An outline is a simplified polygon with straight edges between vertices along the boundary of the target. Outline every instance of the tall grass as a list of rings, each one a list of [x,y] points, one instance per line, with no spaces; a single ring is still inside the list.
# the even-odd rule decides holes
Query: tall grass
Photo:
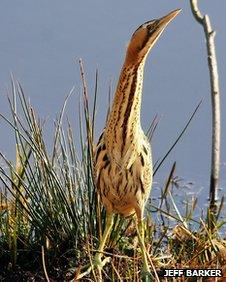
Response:
[[[94,130],[97,88],[97,73],[93,106],[90,106],[82,62],[80,68],[83,88],[82,103],[78,111],[80,132],[74,132],[69,121],[64,118],[66,105],[73,91],[67,96],[55,124],[53,146],[49,151],[44,137],[45,130],[43,123],[36,114],[34,109],[26,98],[19,82],[12,80],[12,95],[9,99],[11,118],[1,117],[11,128],[15,137],[16,162],[12,163],[0,152],[2,164],[0,170],[1,189],[0,200],[0,277],[7,277],[23,270],[41,274],[46,280],[61,281],[74,278],[83,266],[91,261],[96,250],[105,224],[105,211],[100,203],[93,183],[92,170],[93,135]],[[150,254],[154,269],[160,273],[162,267],[223,267],[226,262],[226,246],[218,231],[225,222],[216,221],[213,230],[208,229],[208,216],[202,216],[199,221],[195,221],[193,217],[197,203],[196,198],[186,204],[184,215],[175,201],[173,194],[173,189],[177,184],[175,176],[176,163],[174,164],[165,184],[160,193],[159,203],[155,206],[150,202],[147,207],[147,216],[145,222],[145,240]],[[137,243],[137,235],[131,219],[124,220],[120,215],[116,216],[106,253],[112,257],[111,263],[105,267],[104,276],[106,280],[115,281],[139,281],[141,258],[139,247]],[[91,273],[89,278],[96,280],[95,273]],[[150,211],[152,211],[155,219],[153,222]],[[150,128],[150,137],[154,133]],[[78,137],[81,141],[78,149]],[[155,121],[152,127],[157,127]],[[173,146],[179,141],[177,139]],[[196,228],[191,227],[195,224]]]
[[[28,102],[19,83],[13,81],[12,85],[13,93],[13,97],[9,101],[12,116],[11,120],[1,116],[8,123],[15,133],[16,149],[16,161],[15,166],[0,152],[5,168],[1,167],[2,196],[1,199],[2,206],[1,219],[1,241],[7,243],[9,249],[9,253],[12,258],[12,265],[16,264],[18,249],[22,246],[28,248],[42,246],[46,249],[50,249],[54,251],[56,256],[71,248],[79,250],[74,252],[75,258],[79,260],[81,246],[87,238],[87,233],[92,238],[97,238],[98,234],[96,210],[96,201],[95,190],[93,186],[90,165],[90,149],[87,145],[87,137],[84,141],[81,133],[82,156],[79,160],[75,144],[74,135],[69,121],[65,131],[62,127],[62,120],[68,96],[62,108],[58,119],[55,123],[55,128],[52,153],[47,152],[45,141],[43,135],[43,127],[41,122],[37,117],[33,108]],[[22,112],[18,113],[19,107]]]

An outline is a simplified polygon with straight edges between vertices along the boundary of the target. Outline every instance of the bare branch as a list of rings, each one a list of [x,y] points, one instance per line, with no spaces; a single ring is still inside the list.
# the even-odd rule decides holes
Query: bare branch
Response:
[[[203,27],[205,35],[208,59],[208,64],[210,76],[211,95],[212,107],[212,153],[211,166],[210,189],[210,209],[216,212],[216,205],[218,198],[218,192],[220,169],[220,134],[221,130],[220,103],[220,96],[219,83],[217,63],[214,38],[215,38],[215,32],[212,28],[210,20],[208,15],[202,15],[198,7],[197,0],[190,0],[191,8],[193,14],[195,18]]]
[[[198,7],[197,0],[190,0],[191,9],[193,14],[193,15],[197,21],[201,24],[203,24],[203,18],[204,18],[200,11]]]

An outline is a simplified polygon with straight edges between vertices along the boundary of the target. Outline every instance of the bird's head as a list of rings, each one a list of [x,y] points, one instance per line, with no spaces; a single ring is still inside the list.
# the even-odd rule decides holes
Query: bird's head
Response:
[[[171,20],[175,18],[181,10],[182,9],[178,9],[171,12],[165,16],[159,19],[156,19],[146,22],[139,27],[133,34],[127,49],[127,61],[139,61],[141,60],[146,56],[153,46],[158,39],[165,28],[171,21]]]

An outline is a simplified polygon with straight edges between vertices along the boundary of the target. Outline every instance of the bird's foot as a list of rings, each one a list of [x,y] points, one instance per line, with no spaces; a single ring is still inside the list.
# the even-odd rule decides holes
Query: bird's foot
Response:
[[[96,256],[95,254],[94,261],[94,265],[97,267],[103,268],[105,264],[110,262],[111,258],[109,257],[107,257],[102,260],[101,259],[101,255],[97,254]]]
[[[87,275],[92,271],[97,270],[99,278],[101,278],[101,273],[104,266],[111,261],[111,258],[109,257],[104,258],[102,261],[101,256],[98,252],[98,254],[96,254],[93,261],[89,264],[88,264],[82,268],[78,274],[79,275],[76,275],[75,281],[76,281],[82,278]]]

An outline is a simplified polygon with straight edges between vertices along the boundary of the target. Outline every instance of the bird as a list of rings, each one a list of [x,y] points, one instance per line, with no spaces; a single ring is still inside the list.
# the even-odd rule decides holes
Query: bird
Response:
[[[160,18],[148,21],[137,28],[133,34],[127,48],[125,59],[119,77],[112,106],[104,129],[95,148],[93,164],[94,172],[94,182],[101,202],[106,210],[106,221],[105,228],[92,264],[86,271],[80,274],[78,278],[81,278],[96,267],[101,278],[101,271],[105,264],[109,262],[109,258],[102,259],[104,248],[111,232],[113,224],[114,214],[120,214],[126,218],[135,214],[137,231],[143,262],[143,273],[144,281],[148,281],[146,278],[150,277],[149,257],[145,246],[143,221],[145,205],[148,199],[152,185],[153,172],[151,146],[142,129],[140,120],[144,66],[149,53],[166,27],[179,13],[182,9],[177,9]]]

